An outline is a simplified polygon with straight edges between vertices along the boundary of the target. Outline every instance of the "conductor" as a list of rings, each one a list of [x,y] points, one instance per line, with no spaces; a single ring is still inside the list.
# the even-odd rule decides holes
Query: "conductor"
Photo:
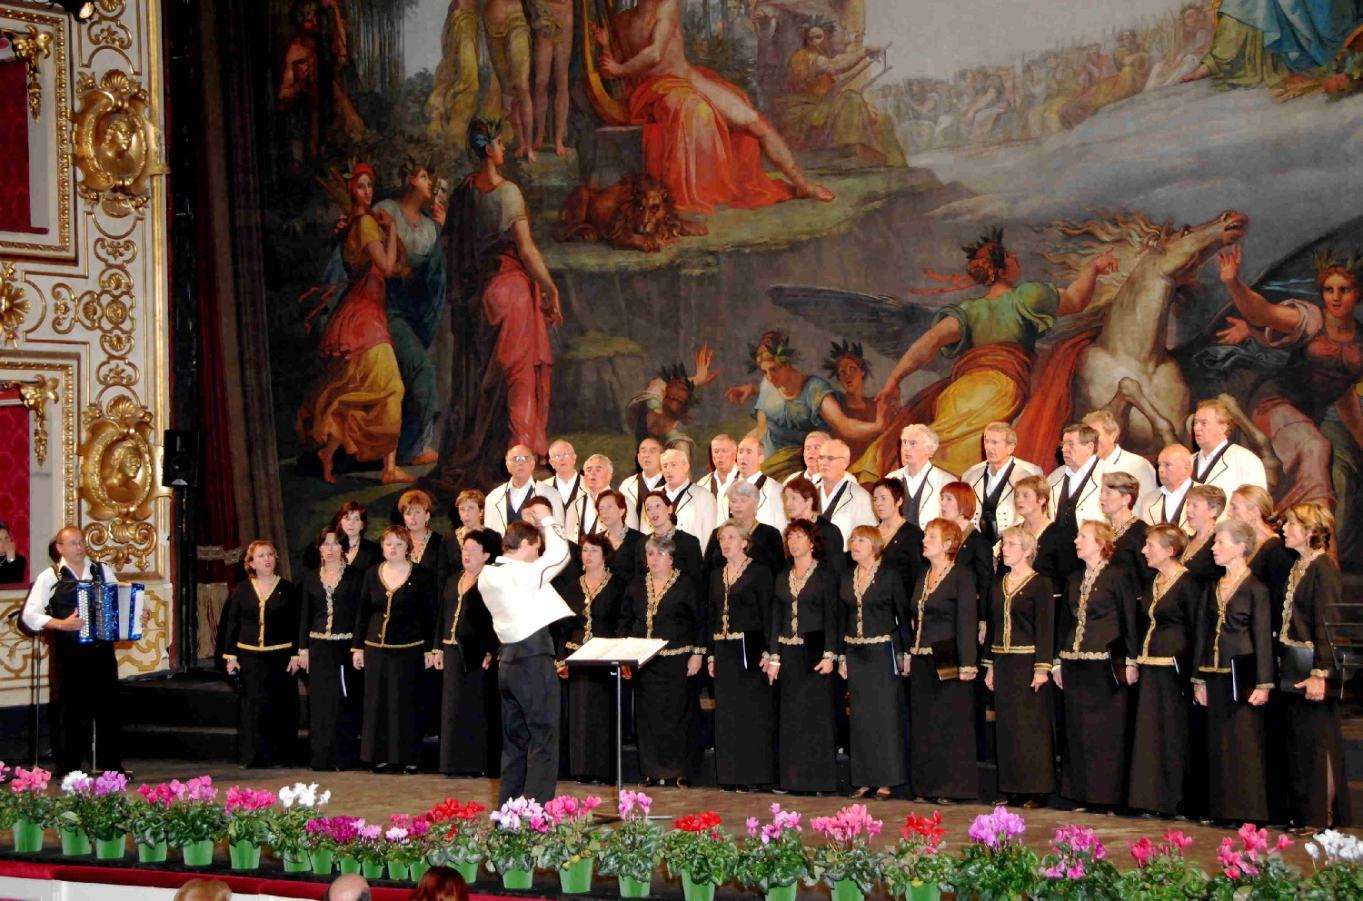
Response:
[[[543,515],[539,527],[520,521],[508,524],[503,540],[504,553],[480,572],[478,585],[501,646],[499,654],[499,684],[503,729],[503,741],[499,803],[521,796],[546,801],[553,797],[559,765],[560,688],[555,669],[555,645],[548,626],[574,614],[549,583],[570,562],[568,543],[557,530],[553,515]]]

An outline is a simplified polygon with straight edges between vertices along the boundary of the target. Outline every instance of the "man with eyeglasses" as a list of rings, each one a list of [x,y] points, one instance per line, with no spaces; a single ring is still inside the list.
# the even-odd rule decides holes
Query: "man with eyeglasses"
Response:
[[[557,439],[549,445],[548,454],[549,465],[553,472],[551,476],[537,483],[537,492],[547,497],[557,497],[558,526],[565,526],[566,511],[574,506],[582,490],[581,474],[577,469],[577,457],[573,445],[564,439]]]
[[[596,533],[599,527],[596,506],[596,502],[601,493],[610,489],[613,475],[613,465],[609,457],[598,453],[587,457],[582,470],[581,488],[572,504],[565,506],[565,535],[572,541],[580,543],[583,536]]]
[[[522,509],[530,498],[537,494],[537,486],[533,478],[535,456],[529,447],[519,443],[508,450],[504,463],[511,479],[488,492],[485,502],[485,526],[505,535],[507,525],[522,518]],[[563,521],[563,510],[556,491],[549,497],[556,523]]]
[[[820,502],[820,513],[837,527],[843,535],[844,543],[848,542],[854,528],[860,525],[874,525],[875,521],[870,494],[846,471],[850,463],[850,449],[846,443],[835,438],[824,443],[819,454],[821,481],[819,486]]]
[[[627,505],[625,520],[626,526],[631,529],[642,530],[643,521],[642,510],[644,499],[649,492],[661,487],[664,482],[661,467],[662,444],[654,438],[647,438],[639,443],[636,458],[639,469],[636,473],[624,479],[619,488],[626,499]]]

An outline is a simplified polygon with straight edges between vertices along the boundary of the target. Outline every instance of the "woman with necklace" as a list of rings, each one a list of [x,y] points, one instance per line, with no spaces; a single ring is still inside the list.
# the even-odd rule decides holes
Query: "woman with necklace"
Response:
[[[244,563],[249,578],[235,587],[224,610],[220,638],[228,675],[240,673],[242,689],[238,747],[240,763],[248,767],[265,767],[292,763],[297,741],[298,689],[291,675],[296,669],[291,660],[296,646],[299,617],[299,605],[295,585],[277,575],[277,552],[269,541],[255,540],[247,548]]]
[[[358,763],[362,682],[359,672],[352,665],[350,650],[363,580],[362,574],[345,564],[343,548],[336,530],[328,528],[321,532],[314,544],[320,559],[320,567],[304,579],[297,654],[293,666],[308,673],[309,695],[309,727],[311,767],[315,770],[353,769]]]
[[[1332,514],[1321,504],[1300,504],[1287,509],[1283,529],[1287,547],[1299,555],[1286,584],[1277,651],[1284,660],[1279,672],[1285,677],[1308,666],[1305,680],[1284,679],[1280,684],[1285,725],[1288,814],[1292,823],[1304,831],[1351,826],[1351,812],[1345,756],[1336,696],[1329,690],[1327,679],[1339,679],[1325,621],[1327,613],[1342,598],[1341,575],[1332,553],[1334,522]],[[1297,656],[1302,666],[1291,665],[1290,657]]]
[[[836,729],[833,670],[841,645],[838,608],[838,580],[831,567],[816,558],[822,536],[808,520],[794,520],[785,528],[785,548],[791,564],[776,578],[772,628],[766,670],[769,681],[776,683],[779,712],[777,783],[782,790],[800,792],[829,792],[837,790]]]
[[[568,680],[566,718],[568,773],[579,782],[608,782],[613,778],[615,753],[615,702],[614,682],[607,667],[571,667],[560,666],[560,675]],[[582,571],[576,578],[560,580],[560,595],[577,616],[560,624],[566,626],[561,635],[561,658],[575,652],[594,637],[610,638],[617,636],[626,582],[607,567],[612,548],[605,534],[584,534],[580,547]]]
[[[908,600],[898,573],[881,566],[882,543],[879,531],[871,525],[854,527],[849,543],[854,568],[841,578],[839,595],[842,607],[844,653],[839,664],[839,674],[846,680],[852,699],[850,722],[850,772],[854,798],[863,798],[874,789],[875,797],[888,800],[894,787],[907,782],[904,739],[906,720],[899,649],[904,647],[904,631],[909,620]]]
[[[892,478],[879,480],[871,488],[872,508],[882,541],[881,564],[899,574],[906,597],[910,597],[923,565],[922,555],[923,533],[920,528],[907,522],[902,513],[905,490],[903,480]]]
[[[468,531],[462,539],[460,571],[448,581],[441,596],[436,649],[427,653],[427,665],[441,672],[440,771],[448,776],[467,775],[480,776],[492,772],[488,738],[497,726],[496,704],[489,704],[490,689],[495,688],[495,674],[491,670],[497,642],[490,615],[479,591],[478,578],[486,565],[502,553],[501,538],[494,530],[480,528]]]
[[[1185,779],[1188,763],[1188,715],[1187,674],[1190,668],[1194,621],[1201,602],[1200,586],[1179,560],[1187,544],[1187,535],[1175,525],[1166,523],[1148,528],[1142,555],[1154,574],[1139,598],[1136,623],[1140,644],[1135,664],[1135,706],[1128,807],[1168,817],[1177,816],[1183,804]]]
[[[711,571],[709,588],[708,673],[714,680],[715,711],[714,726],[717,781],[721,788],[744,791],[757,786],[770,786],[775,780],[775,727],[772,691],[763,665],[769,655],[768,637],[772,619],[772,571],[751,557],[752,540],[742,526],[731,518],[714,532],[723,561]]]
[[[821,549],[816,559],[830,568],[840,581],[848,567],[848,560],[841,531],[826,518],[819,514],[819,489],[814,483],[802,477],[797,477],[786,483],[782,490],[782,499],[788,522],[805,521],[812,523],[821,538]]]
[[[1285,545],[1275,528],[1276,517],[1273,499],[1266,490],[1255,485],[1243,485],[1231,493],[1229,500],[1229,516],[1250,526],[1255,536],[1256,546],[1250,558],[1249,566],[1255,578],[1269,590],[1270,606],[1274,635],[1280,631],[1282,605],[1287,579],[1299,556]]]
[[[1267,782],[1264,708],[1272,688],[1273,664],[1268,591],[1253,575],[1247,563],[1256,543],[1253,529],[1238,520],[1228,519],[1215,527],[1212,547],[1216,562],[1225,572],[1205,597],[1198,625],[1195,660],[1197,667],[1193,681],[1196,704],[1207,708],[1208,793],[1210,817],[1225,823],[1264,822],[1269,816]],[[1236,697],[1235,685],[1246,678],[1242,673],[1237,680],[1236,669],[1247,667],[1254,686],[1247,697]]]
[[[1107,472],[1102,476],[1099,499],[1099,506],[1114,534],[1114,550],[1110,565],[1127,573],[1132,583],[1133,592],[1138,595],[1147,589],[1155,573],[1147,563],[1143,553],[1148,525],[1135,514],[1134,508],[1140,493],[1140,482],[1127,472]]]
[[[729,521],[739,528],[749,545],[748,557],[762,566],[772,577],[784,567],[785,561],[781,532],[773,526],[757,521],[757,511],[761,496],[759,489],[751,482],[739,478],[727,489],[726,498],[729,508]],[[714,532],[708,542],[704,558],[707,572],[712,573],[724,564],[725,557]]]
[[[1118,683],[1113,674],[1120,671],[1130,681],[1129,658],[1136,656],[1134,634],[1134,594],[1127,574],[1109,565],[1114,548],[1112,530],[1106,523],[1090,520],[1081,524],[1073,546],[1084,568],[1071,576],[1063,603],[1058,610],[1060,641],[1058,655],[1060,662],[1051,675],[1063,694],[1067,756],[1062,773],[1061,794],[1083,808],[1113,809],[1124,802],[1127,770],[1128,685]],[[1113,653],[1127,660],[1112,660]]]
[[[364,536],[368,523],[366,508],[356,501],[345,501],[332,519],[331,529],[336,532],[343,548],[343,558],[346,564],[363,575],[372,565],[380,560],[382,555],[378,543]]]
[[[620,629],[621,635],[667,640],[667,646],[633,676],[639,766],[646,785],[687,785],[686,772],[690,760],[696,713],[691,706],[688,679],[699,674],[704,657],[695,648],[704,645],[704,618],[693,584],[674,564],[679,537],[692,537],[673,529],[669,535],[654,534],[645,541],[645,571],[628,586],[622,608]],[[657,503],[659,492],[651,492],[644,508]]]
[[[352,660],[355,668],[365,670],[364,722],[360,757],[378,773],[401,771],[416,773],[419,736],[417,705],[413,703],[428,651],[434,650],[433,630],[436,620],[437,595],[434,575],[427,569],[410,563],[411,540],[405,527],[393,525],[385,529],[380,545],[384,561],[366,572],[352,645]]]
[[[651,530],[651,534],[671,539],[674,547],[673,554],[674,567],[682,573],[682,577],[691,582],[693,597],[701,604],[707,593],[706,571],[699,542],[696,537],[677,528],[671,500],[662,488],[646,493],[643,502],[643,515]],[[641,573],[648,569],[646,555],[646,542],[639,542],[637,546],[635,571]]]
[[[628,502],[624,494],[614,489],[606,489],[597,496],[596,501],[599,534],[603,535],[607,542],[607,564],[622,590],[630,584],[637,574],[636,565],[645,536],[639,531],[628,526],[626,520]]]
[[[1069,561],[1072,555],[1064,546],[1064,535],[1062,530],[1054,526],[1049,511],[1050,487],[1044,476],[1030,476],[1018,481],[1014,487],[1014,505],[1021,524],[1037,541],[1037,552],[1032,568],[1051,584],[1058,601],[1065,588],[1070,573]]]
[[[1193,533],[1179,560],[1188,571],[1204,588],[1220,579],[1224,571],[1215,561],[1212,548],[1215,527],[1226,503],[1226,497],[1223,491],[1215,486],[1198,484],[1190,487],[1185,499],[1184,509],[1186,520]]]
[[[954,524],[962,533],[962,542],[953,560],[954,565],[971,574],[980,603],[987,602],[991,591],[994,574],[993,550],[988,541],[975,526],[974,522],[978,509],[978,500],[973,489],[964,481],[955,481],[942,486],[940,497],[940,516]],[[980,626],[984,620],[982,609]]]
[[[978,607],[974,576],[955,560],[964,540],[959,525],[940,517],[926,524],[923,548],[925,564],[911,607],[912,642],[903,662],[910,678],[910,722],[920,724],[909,733],[910,776],[916,796],[934,798],[939,805],[979,797],[973,682],[977,676]]]
[[[993,582],[986,639],[985,686],[995,694],[998,791],[1026,809],[1040,808],[1055,787],[1053,723],[1053,700],[1050,679],[1053,662],[1055,607],[1052,585],[1031,566],[1038,550],[1035,536],[1021,525],[1005,529],[1000,540],[1001,557],[1007,573]]]
[[[414,564],[426,567],[435,578],[438,593],[442,593],[451,570],[447,548],[442,536],[428,528],[435,503],[428,493],[420,489],[411,489],[401,494],[397,506],[411,539],[410,560]]]

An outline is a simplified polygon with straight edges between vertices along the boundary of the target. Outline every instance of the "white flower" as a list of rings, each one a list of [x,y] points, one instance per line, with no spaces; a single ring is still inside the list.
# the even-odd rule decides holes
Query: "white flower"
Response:
[[[324,806],[329,803],[332,793],[328,790],[322,792],[318,798],[315,806],[319,807]]]
[[[1306,842],[1304,845],[1304,849],[1313,860],[1318,860],[1320,853],[1320,849],[1314,842]]]
[[[69,773],[63,778],[60,786],[62,791],[68,793],[81,790],[87,787],[92,781],[90,777],[82,771],[77,770]]]
[[[278,794],[278,798],[282,806],[287,809],[292,807],[296,797],[294,792],[290,787],[284,786],[279,789]]]

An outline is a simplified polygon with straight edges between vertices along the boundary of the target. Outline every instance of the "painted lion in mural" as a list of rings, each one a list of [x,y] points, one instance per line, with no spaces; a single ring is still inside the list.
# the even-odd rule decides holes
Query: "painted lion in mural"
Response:
[[[699,236],[709,233],[705,225],[680,218],[669,192],[659,181],[646,174],[638,173],[624,176],[617,185],[596,191],[585,185],[577,188],[569,195],[562,209],[563,226],[557,240],[605,240],[617,248],[656,253],[682,236]]]

